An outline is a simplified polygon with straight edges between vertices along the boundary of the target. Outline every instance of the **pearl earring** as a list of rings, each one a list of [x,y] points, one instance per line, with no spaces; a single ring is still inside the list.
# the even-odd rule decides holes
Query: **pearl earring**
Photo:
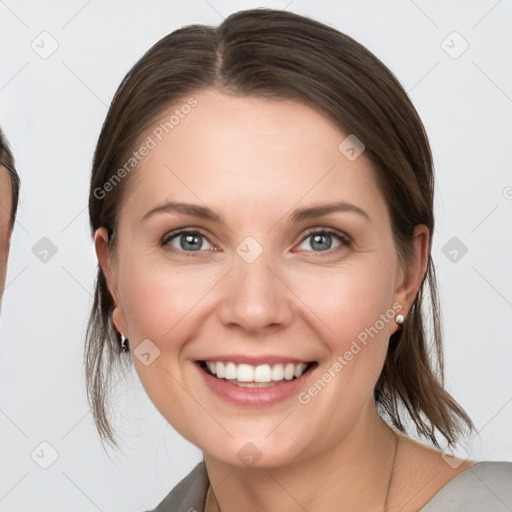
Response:
[[[398,325],[402,325],[404,321],[404,315],[400,314],[396,316],[395,320]]]

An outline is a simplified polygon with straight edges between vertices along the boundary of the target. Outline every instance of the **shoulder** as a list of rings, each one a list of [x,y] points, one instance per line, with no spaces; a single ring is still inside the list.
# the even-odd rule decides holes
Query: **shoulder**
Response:
[[[205,464],[203,460],[196,465],[191,472],[187,475],[179,482],[156,508],[150,512],[204,512],[205,503],[209,482]]]
[[[486,461],[481,461],[474,464],[468,469],[460,473],[437,492],[419,512],[447,512],[461,510],[468,512],[485,510],[489,512],[504,512],[512,510],[512,462]]]

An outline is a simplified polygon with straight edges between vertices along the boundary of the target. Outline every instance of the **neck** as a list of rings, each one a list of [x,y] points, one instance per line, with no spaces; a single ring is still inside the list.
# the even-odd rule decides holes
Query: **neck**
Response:
[[[322,444],[323,439],[319,436],[319,449],[313,457],[295,460],[285,465],[270,468],[260,467],[242,468],[223,463],[204,454],[204,458],[211,485],[205,512],[232,512],[240,510],[248,510],[292,512],[302,508],[308,512],[362,510],[370,512],[383,512],[389,493],[397,438],[379,416],[373,404],[342,439],[331,445]]]

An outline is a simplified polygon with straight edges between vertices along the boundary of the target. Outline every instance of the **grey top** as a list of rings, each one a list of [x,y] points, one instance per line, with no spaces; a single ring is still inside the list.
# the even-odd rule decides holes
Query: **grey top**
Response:
[[[503,462],[483,461],[477,463],[451,480],[424,506],[418,512],[512,512],[512,462]],[[182,480],[178,483],[159,505],[152,512],[204,512],[205,503],[209,482],[204,459]]]

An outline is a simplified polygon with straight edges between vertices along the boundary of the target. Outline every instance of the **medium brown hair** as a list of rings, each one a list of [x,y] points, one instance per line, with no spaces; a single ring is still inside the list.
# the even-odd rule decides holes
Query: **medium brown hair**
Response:
[[[12,203],[10,215],[11,232],[13,229],[18,207],[20,187],[20,179],[16,171],[14,158],[9,147],[4,134],[0,128],[0,166],[3,166],[9,172],[11,179],[11,193]]]
[[[402,328],[391,336],[384,366],[374,391],[375,400],[381,410],[400,431],[405,432],[404,415],[411,419],[418,433],[439,447],[435,432],[436,428],[452,446],[465,428],[474,429],[471,419],[443,387],[442,331],[435,275],[431,254],[434,225],[433,206],[434,180],[431,150],[422,122],[406,93],[391,71],[365,47],[338,30],[309,18],[285,11],[266,9],[254,9],[233,13],[217,27],[194,25],[183,27],[164,37],[148,50],[126,75],[115,94],[100,134],[93,160],[89,205],[92,233],[104,226],[111,237],[116,229],[120,208],[133,172],[107,190],[106,185],[129,158],[145,130],[167,109],[195,93],[208,89],[239,96],[298,101],[326,115],[346,134],[355,134],[365,145],[365,154],[371,161],[390,213],[393,235],[398,255],[405,269],[414,256],[411,240],[415,225],[426,224],[430,234],[428,265],[419,290]],[[115,304],[99,266],[92,310],[88,325],[85,356],[88,396],[101,439],[116,445],[108,404],[108,394],[117,371],[131,358],[122,356],[119,335],[110,318]],[[426,284],[429,290],[432,330],[429,341],[421,307]],[[109,251],[115,251],[115,236],[110,242]]]

